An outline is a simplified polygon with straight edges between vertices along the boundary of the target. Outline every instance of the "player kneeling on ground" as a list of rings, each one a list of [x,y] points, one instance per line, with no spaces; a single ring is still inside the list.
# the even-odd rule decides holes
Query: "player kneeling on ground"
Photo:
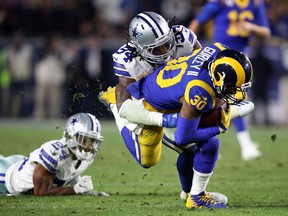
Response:
[[[45,143],[37,149],[31,152],[28,158],[22,155],[14,155],[7,157],[0,156],[0,194],[9,194],[13,195],[24,194],[32,194],[41,196],[50,195],[61,195],[88,194],[100,196],[108,196],[108,193],[93,191],[93,185],[91,176],[80,176],[93,162],[96,155],[102,144],[103,140],[101,133],[101,125],[95,116],[87,113],[79,113],[70,117],[67,122],[62,138],[59,140],[52,140]]]

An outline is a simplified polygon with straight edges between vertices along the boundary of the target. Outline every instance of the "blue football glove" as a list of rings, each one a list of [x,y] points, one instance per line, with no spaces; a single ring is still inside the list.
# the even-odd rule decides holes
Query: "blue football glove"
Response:
[[[175,128],[177,126],[177,122],[179,113],[173,113],[171,114],[163,114],[162,125],[163,127],[170,128]]]

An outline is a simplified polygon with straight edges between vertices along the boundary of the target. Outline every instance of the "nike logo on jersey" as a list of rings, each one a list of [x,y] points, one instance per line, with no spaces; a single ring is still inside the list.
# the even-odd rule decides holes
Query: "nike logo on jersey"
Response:
[[[204,95],[202,95],[202,99],[206,101],[206,100],[209,98],[204,96]]]

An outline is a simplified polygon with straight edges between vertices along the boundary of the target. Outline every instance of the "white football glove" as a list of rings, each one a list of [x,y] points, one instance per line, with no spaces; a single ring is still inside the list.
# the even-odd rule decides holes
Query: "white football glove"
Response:
[[[86,192],[84,193],[90,195],[95,196],[110,196],[108,193],[100,191],[91,191],[93,190]]]
[[[93,189],[93,185],[91,176],[82,176],[84,177],[80,177],[78,182],[75,184],[73,188],[76,194],[82,194],[86,192],[94,190]]]

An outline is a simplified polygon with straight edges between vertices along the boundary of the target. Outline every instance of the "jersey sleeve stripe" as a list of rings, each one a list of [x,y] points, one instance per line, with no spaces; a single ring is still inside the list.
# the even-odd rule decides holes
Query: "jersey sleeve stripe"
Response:
[[[119,70],[118,69],[114,67],[114,71],[116,75],[120,76],[131,77],[129,73],[127,71]]]
[[[122,69],[126,69],[124,65],[120,63],[114,61],[113,63],[113,67],[116,68]]]
[[[44,160],[42,155],[40,155],[40,159],[42,160],[44,166],[51,172],[55,172],[57,170],[49,164]]]
[[[189,34],[189,41],[193,46],[195,42],[194,43],[194,38],[192,33],[190,31]]]
[[[50,156],[43,148],[40,153],[40,159],[43,161],[45,165],[47,164],[48,166],[47,167],[50,171],[49,167],[53,168],[52,169],[51,172],[53,169],[56,170],[52,167],[57,167],[58,163],[55,159]]]

